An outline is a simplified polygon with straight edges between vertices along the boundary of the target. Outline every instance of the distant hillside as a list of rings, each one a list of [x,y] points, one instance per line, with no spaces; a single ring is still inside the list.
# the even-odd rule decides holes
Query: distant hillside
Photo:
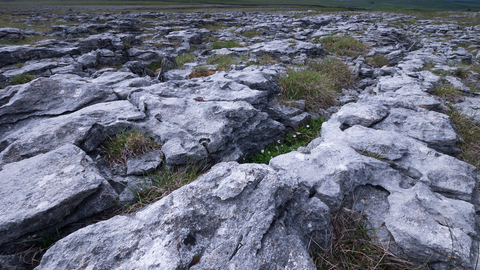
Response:
[[[100,2],[91,0],[58,0],[54,1],[50,0],[0,0],[0,2],[13,4],[25,2],[36,3],[61,4],[87,4],[91,5],[100,4],[106,5],[111,4],[115,5],[122,4],[139,4],[144,5],[172,3],[185,4],[217,4],[259,6],[270,5],[284,5],[322,7],[336,7],[362,9],[375,10],[394,10],[403,9],[426,10],[463,10],[480,11],[480,0],[335,0],[245,0],[156,0],[104,0]]]

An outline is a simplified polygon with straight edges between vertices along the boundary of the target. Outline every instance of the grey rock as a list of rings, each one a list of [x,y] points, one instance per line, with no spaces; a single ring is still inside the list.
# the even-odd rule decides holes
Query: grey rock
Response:
[[[315,269],[303,242],[304,235],[315,231],[323,236],[330,230],[328,222],[312,228],[307,225],[319,219],[328,220],[328,208],[318,200],[308,200],[308,193],[300,192],[293,194],[297,182],[289,178],[279,181],[274,171],[264,165],[221,163],[193,183],[174,192],[165,199],[153,204],[131,216],[118,216],[110,220],[87,227],[61,240],[45,254],[38,269],[64,268],[79,269],[78,262],[84,259],[82,253],[95,247],[101,256],[90,256],[85,266],[103,268],[157,267],[165,269],[187,268],[190,264],[195,269],[213,268],[282,269],[290,267],[300,267],[304,269]],[[291,198],[296,205],[306,203],[304,215],[297,211],[290,212],[280,217],[281,209]],[[127,259],[118,260],[117,254],[123,250],[131,250]],[[60,253],[71,249],[72,260],[61,259]],[[84,234],[93,234],[99,237],[95,242],[88,241]],[[144,256],[153,252],[156,256]],[[302,217],[301,223],[294,218]],[[196,226],[191,226],[193,219]],[[130,249],[133,244],[136,248]]]
[[[73,144],[78,146],[88,152],[94,149],[109,136],[113,136],[123,128],[130,127],[134,125],[133,121],[137,121],[145,118],[145,114],[137,110],[137,108],[127,101],[113,101],[115,102],[102,103],[90,106],[73,113],[52,118],[46,119],[18,127],[8,131],[2,138],[0,144],[0,162],[7,163],[18,161],[30,157],[53,150],[65,144]]]
[[[67,112],[71,112],[86,106],[106,101],[111,101],[117,99],[111,88],[85,82],[75,75],[57,75],[49,78],[40,78],[26,84],[17,86],[11,86],[9,90],[6,89],[0,90],[2,92],[7,91],[11,93],[9,98],[3,101],[0,110],[1,119],[0,124],[11,123],[33,116],[52,115],[58,115]]]
[[[449,117],[441,113],[419,109],[417,112],[402,108],[392,108],[390,112],[389,116],[379,123],[375,124],[372,128],[382,130],[388,130],[402,133],[426,143],[431,147],[440,152],[452,155],[456,155],[460,153],[460,151],[456,146],[456,144],[459,140]]]
[[[389,113],[389,111],[387,107],[379,105],[368,105],[357,103],[349,103],[342,107],[336,114],[338,121],[343,124],[348,126],[361,125],[367,127],[377,123],[384,119]]]
[[[478,97],[465,97],[465,101],[460,103],[459,103],[452,105],[456,108],[463,114],[473,118],[475,121],[480,123],[480,98]]]
[[[143,176],[151,173],[157,168],[161,165],[163,156],[161,151],[151,151],[140,156],[131,158],[128,158],[126,164],[127,170],[126,175],[138,175]]]
[[[73,213],[80,204],[100,189],[105,180],[98,173],[91,159],[80,149],[72,145],[66,145],[54,151],[15,163],[4,165],[0,173],[3,188],[1,192],[2,218],[0,222],[0,243],[5,244],[25,234],[57,224]],[[104,206],[99,209],[89,209],[90,214],[106,209]]]
[[[81,64],[84,68],[92,68],[97,66],[98,64],[99,59],[99,55],[96,51],[92,51],[92,52],[85,54],[84,54],[77,59],[77,62]]]

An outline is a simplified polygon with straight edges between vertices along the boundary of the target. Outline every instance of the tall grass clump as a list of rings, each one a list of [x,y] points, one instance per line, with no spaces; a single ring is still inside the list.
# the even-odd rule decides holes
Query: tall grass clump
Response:
[[[180,55],[175,59],[179,69],[183,68],[184,64],[194,62],[196,57],[195,56],[193,53],[185,53]]]
[[[125,165],[128,158],[137,156],[148,152],[154,150],[162,148],[153,139],[146,136],[143,132],[135,130],[124,130],[119,132],[116,136],[112,137],[107,137],[106,141],[102,147],[104,156],[106,161],[112,166],[116,164],[120,164]]]
[[[332,234],[329,246],[325,248],[321,247],[317,247],[319,251],[311,254],[317,269],[353,270],[364,269],[411,269],[415,269],[411,263],[397,257],[386,248],[372,241],[375,237],[375,230],[369,229],[367,223],[360,214],[348,209],[342,209],[336,213],[331,217],[332,229]]]
[[[463,139],[464,143],[458,143],[457,145],[461,150],[462,152],[458,158],[461,160],[480,168],[480,123],[475,121],[470,117],[463,114],[455,108],[451,108],[451,110],[448,114],[452,120],[457,129],[457,134]]]
[[[323,44],[324,48],[329,52],[341,56],[357,56],[362,54],[366,52],[367,46],[362,42],[356,39],[351,36],[345,35],[347,36],[330,36],[321,38],[318,42]]]
[[[367,63],[373,65],[377,67],[381,67],[385,66],[389,64],[389,59],[382,55],[375,55],[372,57],[367,59]]]
[[[316,111],[320,108],[327,108],[335,105],[336,99],[336,94],[343,88],[347,88],[353,84],[353,76],[345,63],[337,59],[326,59],[318,63],[309,63],[308,67],[304,69],[290,69],[287,74],[279,78],[278,83],[280,90],[280,98],[283,100],[306,100],[306,109],[309,111]]]
[[[456,103],[462,101],[462,97],[463,97],[461,90],[453,86],[453,85],[449,83],[445,83],[440,85],[435,86],[433,94],[441,98],[443,98],[451,102]]]

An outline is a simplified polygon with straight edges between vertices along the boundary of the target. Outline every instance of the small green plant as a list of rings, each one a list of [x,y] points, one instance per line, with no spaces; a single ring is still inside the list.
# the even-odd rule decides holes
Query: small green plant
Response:
[[[102,147],[104,156],[106,161],[112,166],[116,164],[120,164],[125,165],[128,158],[140,155],[156,149],[162,148],[154,140],[148,137],[142,132],[135,130],[124,130],[119,132],[116,136],[112,137],[107,137],[106,141]]]
[[[245,161],[249,161],[253,163],[261,163],[268,164],[273,157],[293,151],[300,147],[305,146],[314,139],[318,137],[320,132],[321,126],[324,121],[322,118],[316,118],[311,121],[308,125],[297,128],[294,132],[286,135],[283,141],[277,141],[277,142],[267,146],[266,148],[255,154],[246,158],[245,157]]]
[[[215,55],[207,60],[207,64],[211,65],[216,64],[217,66],[217,70],[224,71],[225,71],[229,70],[231,65],[233,64],[237,64],[241,61],[232,55],[222,55],[218,54],[220,55]]]
[[[258,30],[250,30],[246,31],[240,34],[243,36],[248,38],[252,38],[258,36],[262,35],[261,34]]]
[[[440,85],[435,86],[433,94],[437,96],[445,99],[451,102],[456,103],[461,101],[463,96],[461,90],[460,90],[449,83],[445,83]]]
[[[196,57],[195,56],[193,53],[184,53],[176,58],[176,61],[179,68],[183,68],[184,64],[194,62]]]
[[[367,148],[362,151],[358,151],[358,153],[360,153],[362,155],[373,158],[380,160],[384,159],[385,158],[389,155],[389,152],[384,150],[379,152],[371,151]]]
[[[19,63],[18,63],[14,66],[17,66],[15,67],[19,69],[23,67],[25,63],[21,62]]]
[[[346,64],[337,59],[325,59],[324,61],[317,63],[314,62],[310,63],[308,69],[289,70],[286,75],[279,78],[278,83],[280,90],[280,98],[283,100],[306,100],[306,109],[309,111],[315,111],[321,108],[325,109],[334,105],[336,101],[336,94],[343,88],[347,88],[353,84],[353,76],[348,68]]]
[[[22,73],[22,74],[17,75],[11,79],[10,84],[13,85],[24,84],[29,82],[35,79],[33,76],[26,73]]]
[[[131,43],[127,41],[123,41],[122,43],[125,50],[126,50],[130,49],[132,45],[131,44]]]
[[[322,38],[318,41],[323,44],[324,44],[324,48],[329,52],[341,56],[357,56],[365,53],[367,46],[362,42],[356,39],[351,36],[345,35],[347,36],[331,36]]]
[[[377,67],[380,67],[385,66],[389,64],[389,59],[382,55],[375,55],[372,57],[367,59],[367,63],[373,65]]]
[[[453,123],[457,129],[457,134],[463,139],[464,143],[458,143],[457,145],[462,151],[459,157],[459,159],[480,168],[480,124],[474,121],[471,117],[464,115],[456,109],[452,107],[450,111],[446,113],[451,117]]]
[[[214,49],[231,48],[238,47],[240,46],[238,42],[234,40],[231,40],[227,41],[215,41],[211,44],[211,48]]]

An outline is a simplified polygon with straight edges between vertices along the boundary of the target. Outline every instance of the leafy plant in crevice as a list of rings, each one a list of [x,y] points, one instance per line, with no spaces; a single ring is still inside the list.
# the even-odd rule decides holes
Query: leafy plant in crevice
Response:
[[[108,137],[102,147],[105,160],[109,163],[111,167],[116,164],[120,164],[125,166],[128,158],[137,156],[148,152],[154,150],[162,148],[153,139],[146,136],[143,132],[136,130],[130,130],[126,129],[118,132],[114,137]]]
[[[244,158],[244,162],[261,163],[268,164],[272,158],[279,155],[288,153],[297,149],[305,146],[314,139],[318,137],[320,132],[321,126],[324,121],[322,118],[318,118],[311,120],[310,124],[296,128],[293,133],[288,133],[283,139],[283,141],[279,140],[275,143],[269,145],[264,149],[252,155]]]
[[[280,95],[280,100],[306,100],[306,109],[309,111],[316,111],[320,108],[327,108],[336,104],[336,95],[340,92],[342,88],[347,88],[353,84],[353,75],[346,64],[337,59],[332,58],[326,59],[320,62],[310,62],[306,68],[300,69],[291,69],[287,71],[286,75],[282,76],[278,79],[278,84],[281,90]]]
[[[148,69],[153,70],[151,71],[157,72],[161,67],[162,58],[157,59],[159,60],[150,63],[148,67]]]

